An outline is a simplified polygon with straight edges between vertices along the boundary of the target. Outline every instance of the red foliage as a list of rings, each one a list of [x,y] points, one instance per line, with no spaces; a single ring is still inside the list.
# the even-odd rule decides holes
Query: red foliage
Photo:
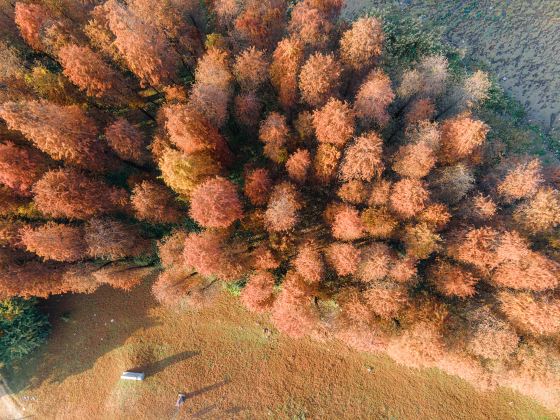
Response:
[[[273,143],[282,146],[285,144],[289,137],[289,129],[287,125],[286,117],[276,112],[271,112],[261,124],[259,131],[259,138],[263,143],[268,144]]]
[[[128,194],[122,189],[110,186],[98,179],[88,177],[85,173],[72,169],[58,169],[47,172],[33,187],[34,201],[40,211],[55,218],[86,219],[97,215],[121,211],[128,204]]]
[[[481,121],[475,120],[465,114],[445,120],[441,127],[441,140],[440,159],[446,163],[454,163],[462,159],[469,157],[475,150],[475,149],[483,144],[490,127]]]
[[[94,263],[77,263],[75,264],[68,265],[63,269],[62,280],[62,288],[66,288],[75,293],[93,293],[100,285],[93,274],[99,267]]]
[[[311,241],[300,247],[296,256],[293,260],[293,265],[298,274],[304,278],[309,283],[319,283],[323,278],[325,270],[322,256],[316,244]]]
[[[137,257],[143,255],[148,255],[152,253],[152,245],[151,241],[142,238],[136,227],[113,219],[93,218],[87,222],[85,229],[85,239],[87,243],[88,250],[88,254],[95,258],[102,258],[112,260],[116,260],[128,257]]]
[[[516,327],[531,334],[538,335],[554,335],[560,332],[560,299],[550,295],[536,296],[529,293],[521,293],[517,292],[501,291],[498,296],[501,310]]]
[[[273,85],[278,92],[279,101],[283,108],[288,109],[296,103],[297,97],[297,89],[298,85],[297,76],[301,65],[303,61],[303,44],[298,38],[286,38],[279,42],[273,54],[272,62],[270,68],[270,79]]]
[[[354,132],[355,126],[354,116],[353,112],[348,104],[332,97],[323,107],[314,111],[313,116],[313,123],[317,139],[321,143],[329,143],[341,149],[352,136]]]
[[[48,169],[46,159],[38,152],[34,149],[17,146],[10,141],[5,143],[0,143],[0,182],[14,190],[18,195],[29,196],[33,185],[43,174]]]
[[[26,227],[21,230],[21,241],[27,250],[36,254],[45,259],[66,262],[74,262],[83,259],[86,255],[87,249],[87,245],[84,239],[84,231],[81,227],[61,224],[53,222],[49,222],[36,228]]]
[[[366,181],[370,181],[375,177],[380,176],[384,168],[382,157],[382,141],[378,135],[373,132],[369,132],[359,137],[346,149],[344,158],[341,166],[340,175],[343,180],[347,181],[352,179],[356,179]]]
[[[65,293],[73,290],[71,286],[63,282],[63,271],[59,265],[48,265],[36,261],[32,261],[21,265],[12,264],[0,270],[0,296],[3,298],[17,297],[28,298],[34,296],[44,298],[48,297],[49,295]]]
[[[310,7],[318,9],[322,13],[332,21],[336,21],[340,14],[341,10],[344,5],[344,0],[308,0]]]
[[[304,281],[304,279],[296,273],[289,271],[286,275],[283,283],[281,292],[275,301],[272,310],[272,320],[277,328],[282,332],[291,337],[299,338],[312,333],[318,328],[319,318],[316,310],[312,305],[312,297],[314,293],[314,288]]]
[[[472,297],[476,293],[475,286],[478,280],[473,274],[459,266],[442,260],[432,267],[431,274],[432,279],[438,291],[447,296],[456,296],[462,298]]]
[[[286,163],[286,169],[290,178],[295,181],[302,183],[306,180],[307,176],[311,163],[311,157],[309,151],[305,149],[299,149],[291,155],[288,159]]]
[[[153,266],[142,267],[131,263],[121,262],[123,263],[113,263],[105,266],[93,273],[93,275],[97,282],[110,285],[112,287],[128,291],[142,282],[144,279],[152,274],[154,270]]]
[[[270,231],[283,231],[291,229],[295,226],[298,220],[298,211],[302,206],[300,199],[295,187],[288,182],[284,182],[275,186],[272,192],[265,215],[266,228]]]
[[[241,294],[241,302],[250,310],[254,312],[263,312],[271,308],[273,300],[273,293],[275,282],[275,278],[270,272],[264,271],[257,271],[249,276],[248,281]]]
[[[123,118],[119,118],[105,129],[105,136],[112,150],[123,160],[134,162],[141,165],[145,163],[148,159],[147,142],[140,130]]]
[[[323,184],[327,184],[333,180],[336,174],[336,172],[341,153],[334,145],[324,143],[326,144],[320,144],[317,149],[314,161],[314,173],[316,180]]]
[[[202,18],[199,8],[199,3],[193,0],[179,1],[168,1],[161,3],[156,8],[151,0],[131,0],[128,4],[137,16],[148,24],[154,26],[168,38],[179,54],[182,54],[182,60],[188,65],[192,65],[195,57],[199,55],[202,49],[202,35],[197,26],[201,24]]]
[[[373,243],[362,250],[361,260],[357,277],[362,281],[368,283],[374,283],[384,279],[387,275],[394,259],[395,259],[391,251],[388,246],[382,243]]]
[[[228,106],[232,91],[232,86],[233,77],[230,71],[229,64],[229,56],[227,52],[217,48],[212,48],[207,51],[205,55],[198,60],[195,75],[195,83],[192,89],[189,101],[189,105],[205,116],[210,121],[217,126],[221,126],[225,123],[228,113]]]
[[[430,226],[425,223],[418,223],[418,224],[406,226],[402,235],[401,239],[405,246],[408,255],[412,256],[418,259],[426,259],[433,253],[440,249],[440,243],[442,238],[438,234],[434,232],[434,227]]]
[[[134,210],[135,214],[138,219],[156,223],[178,223],[183,216],[182,212],[176,201],[176,197],[171,190],[160,184],[152,181],[145,180],[136,185],[132,192],[131,199],[131,203]]]
[[[384,179],[380,179],[372,184],[371,191],[368,203],[373,206],[382,206],[388,204],[391,191],[393,183],[391,181]]]
[[[417,180],[404,178],[394,184],[391,191],[390,202],[391,207],[397,214],[403,218],[408,218],[412,217],[423,210],[429,198],[429,194],[422,182]]]
[[[16,219],[8,218],[6,219],[0,219],[0,247],[23,248],[26,246],[21,242],[21,233],[23,229],[29,225]]]
[[[250,47],[237,56],[233,68],[233,72],[238,82],[242,88],[249,91],[253,91],[260,87],[266,80],[268,75],[268,64],[263,51],[258,50],[254,47]]]
[[[443,204],[439,203],[435,203],[428,206],[419,214],[418,219],[419,221],[424,223],[431,228],[437,231],[444,229],[452,217],[447,206]]]
[[[401,335],[392,339],[388,345],[387,352],[396,362],[412,368],[429,367],[434,366],[442,357],[444,353],[444,345],[440,329],[432,323],[424,322],[419,322],[408,329]]]
[[[250,127],[254,127],[258,125],[263,105],[258,96],[252,92],[244,93],[237,95],[234,99],[235,116],[237,121],[241,124]]]
[[[361,217],[366,234],[374,238],[385,239],[391,238],[395,232],[399,222],[389,211],[386,207],[371,207],[366,209],[362,212]]]
[[[411,103],[406,113],[404,118],[405,122],[408,126],[424,121],[429,121],[435,116],[436,112],[435,105],[432,99],[425,98],[420,98]]]
[[[493,283],[499,286],[514,289],[518,289],[540,291],[556,288],[560,283],[560,264],[540,254],[527,249],[524,255],[512,255],[505,261],[496,268],[492,275],[491,279]]]
[[[485,273],[495,268],[498,262],[494,252],[497,242],[499,234],[496,230],[488,227],[483,227],[476,229],[471,229],[457,234],[453,240],[448,244],[447,253],[454,258],[462,262],[472,265]]]
[[[288,29],[292,36],[297,37],[307,45],[316,48],[323,48],[327,46],[331,33],[334,28],[333,24],[329,21],[328,16],[320,7],[319,2],[307,1],[306,0],[296,3],[291,12],[291,17]]]
[[[544,180],[542,174],[541,164],[539,159],[534,159],[529,162],[518,165],[508,172],[507,176],[503,180],[497,187],[498,192],[505,200],[509,202],[532,196],[536,193],[540,185]]]
[[[450,245],[448,253],[456,259],[470,264],[482,271],[485,275],[489,275],[492,282],[498,286],[516,289],[541,291],[554,288],[560,283],[560,264],[530,249],[527,242],[515,232],[505,232],[501,233],[489,228],[472,229],[457,236]]]
[[[252,204],[258,206],[263,205],[267,203],[272,186],[272,182],[268,170],[262,168],[258,168],[251,171],[245,176],[244,193],[249,199]]]
[[[375,18],[371,17],[363,17],[353,22],[350,29],[344,32],[340,40],[340,53],[343,62],[355,70],[362,70],[371,66],[382,51],[384,36],[381,23]]]
[[[198,308],[205,306],[207,303],[211,303],[217,289],[212,287],[213,283],[194,273],[190,270],[178,267],[174,267],[162,272],[152,286],[152,292],[157,301],[163,305],[173,308],[193,307]]]
[[[348,243],[334,242],[326,248],[325,254],[329,263],[335,270],[338,275],[342,276],[354,274],[357,270],[359,265],[361,253],[359,249]]]
[[[350,241],[358,239],[364,236],[364,226],[360,217],[358,210],[349,205],[343,205],[335,212],[332,227],[332,234],[334,238],[346,241]]]
[[[418,143],[405,145],[400,147],[394,157],[394,162],[392,166],[393,170],[403,177],[416,178],[422,178],[429,174],[436,162],[436,156],[432,148],[424,142],[420,142]]]
[[[19,2],[15,2],[15,8],[14,19],[25,41],[33,48],[37,50],[44,50],[45,47],[41,37],[43,31],[48,25],[53,23],[52,18],[47,8],[40,4],[30,4]]]
[[[259,131],[259,138],[265,145],[263,153],[266,156],[276,163],[283,163],[287,158],[287,152],[285,145],[289,137],[289,129],[287,125],[285,116],[282,115],[276,112],[271,112],[261,124]]]
[[[351,180],[351,181],[343,183],[337,191],[337,195],[344,201],[353,204],[362,204],[366,202],[368,197],[369,193],[368,185],[361,181],[355,180]]]
[[[264,49],[272,47],[280,38],[285,26],[285,22],[284,17],[286,12],[287,4],[285,0],[250,0],[245,3],[245,8],[235,21],[235,30],[240,38],[250,44],[254,45],[258,48]]]
[[[97,139],[98,130],[93,120],[86,116],[80,107],[75,105],[67,106],[60,106],[44,101],[23,101],[19,102],[6,102],[0,105],[0,115],[6,122],[9,128],[20,131],[40,149],[55,159],[96,171],[105,171],[112,163],[105,153],[105,149]]]
[[[189,214],[194,220],[202,226],[212,228],[224,228],[229,226],[235,221],[241,218],[243,215],[242,205],[239,199],[236,186],[230,181],[221,177],[217,177],[207,180],[196,187],[192,193],[191,198]]]
[[[252,252],[252,267],[257,270],[273,270],[279,267],[280,263],[269,248],[263,245],[261,245]]]
[[[381,127],[385,126],[388,122],[390,118],[387,109],[394,99],[395,95],[392,90],[390,78],[381,70],[373,70],[367,77],[360,87],[356,95],[354,106],[354,111],[359,118],[366,120],[373,120]]]
[[[100,55],[87,46],[80,46],[72,44],[62,46],[58,52],[58,58],[63,68],[64,75],[73,83],[90,96],[101,97],[108,95],[115,97],[120,94],[125,94],[125,87],[120,75],[105,62]]]
[[[489,197],[480,194],[473,198],[473,207],[472,211],[474,216],[478,218],[483,220],[492,218],[495,214],[497,210],[497,207],[493,200]]]
[[[532,234],[545,233],[549,232],[560,225],[560,191],[550,188],[540,188],[532,198],[518,207],[515,211],[513,215],[514,220],[521,225],[521,227]]]
[[[364,326],[371,327],[372,315],[372,311],[367,306],[362,292],[357,287],[349,287],[342,290],[337,297],[337,302],[339,302],[341,309],[341,318],[339,322],[341,321],[342,325],[346,327],[354,325],[362,327]],[[349,325],[343,325],[345,324],[351,324]]]
[[[124,59],[128,67],[140,80],[143,85],[163,86],[170,83],[176,74],[178,58],[174,49],[170,47],[165,36],[154,27],[141,19],[125,6],[115,0],[109,0],[103,6],[107,13],[108,26],[115,36],[113,43]]]
[[[178,229],[158,242],[158,253],[161,263],[164,268],[175,267],[181,267],[183,264],[183,253],[185,241],[188,234],[186,231]]]
[[[404,307],[407,302],[407,292],[402,286],[389,283],[379,283],[368,289],[364,292],[364,297],[368,307],[374,313],[381,318],[389,320],[396,317],[401,309]]]
[[[340,65],[336,60],[333,54],[324,54],[317,52],[309,57],[302,67],[299,77],[299,87],[303,100],[312,106],[319,106],[325,103],[330,97],[335,95],[339,87],[342,70]]]
[[[389,278],[399,283],[406,283],[411,281],[417,274],[417,267],[416,269],[417,260],[409,256],[401,258],[393,262],[388,274]]]
[[[235,254],[235,250],[226,243],[226,238],[220,233],[209,231],[204,231],[200,233],[190,233],[185,240],[183,255],[185,264],[189,267],[193,267],[197,272],[206,277],[211,276],[215,276],[222,280],[228,281],[233,280],[241,275],[243,268],[243,264]]]
[[[164,111],[166,118],[166,128],[169,134],[170,139],[176,146],[187,154],[192,154],[205,151],[211,152],[221,163],[228,165],[232,160],[232,154],[226,141],[216,128],[199,112],[193,108],[182,104],[168,105]]]

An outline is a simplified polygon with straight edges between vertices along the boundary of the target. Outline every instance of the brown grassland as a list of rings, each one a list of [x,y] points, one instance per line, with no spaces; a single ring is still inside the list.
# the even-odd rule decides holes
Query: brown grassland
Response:
[[[145,283],[128,293],[104,287],[92,295],[68,295],[52,298],[47,308],[54,328],[48,343],[22,370],[11,372],[10,383],[27,414],[39,419],[151,419],[172,418],[177,392],[186,392],[188,399],[176,418],[264,418],[287,419],[319,418],[324,419],[357,418],[394,419],[552,419],[556,417],[527,398],[508,390],[480,393],[465,382],[434,369],[417,371],[399,366],[386,357],[356,352],[336,342],[321,343],[309,340],[295,340],[278,334],[265,318],[250,314],[229,293],[222,293],[214,306],[198,311],[170,312],[157,304],[150,294],[149,284]],[[145,382],[119,381],[121,371],[134,368],[145,371],[147,375]]]

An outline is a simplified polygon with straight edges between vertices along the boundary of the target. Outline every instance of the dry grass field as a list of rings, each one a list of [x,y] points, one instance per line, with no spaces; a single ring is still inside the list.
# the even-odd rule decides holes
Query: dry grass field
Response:
[[[556,0],[446,0],[348,0],[345,14],[349,17],[359,15],[374,7],[393,5],[402,7],[425,20],[442,26],[449,40],[467,54],[486,62],[489,68],[499,79],[504,88],[525,105],[531,118],[540,122],[545,129],[556,128],[556,133],[560,130],[560,2]]]
[[[253,316],[239,306],[235,298],[224,292],[215,306],[196,312],[171,313],[159,307],[151,297],[147,283],[127,294],[104,287],[92,295],[70,295],[53,298],[48,309],[54,328],[48,344],[23,368],[10,374],[9,381],[26,414],[39,419],[168,419],[175,415],[174,403],[178,392],[187,392],[187,401],[175,418],[192,419],[240,418],[313,419],[547,419],[555,416],[531,401],[508,390],[480,393],[464,382],[435,370],[415,371],[398,366],[387,358],[355,352],[335,342],[320,343],[307,340],[292,340],[278,334],[264,318]],[[139,369],[147,374],[145,382],[126,382],[118,379],[124,369]]]

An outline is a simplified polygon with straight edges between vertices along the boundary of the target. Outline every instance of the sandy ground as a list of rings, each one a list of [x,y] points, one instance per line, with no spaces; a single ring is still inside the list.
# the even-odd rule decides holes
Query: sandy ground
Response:
[[[463,381],[434,370],[414,371],[397,365],[387,358],[355,352],[335,342],[320,343],[307,340],[293,340],[278,334],[265,318],[252,315],[239,306],[236,299],[224,292],[212,307],[199,311],[169,312],[156,305],[149,293],[148,285],[142,285],[128,294],[104,287],[90,296],[66,296],[53,299],[49,310],[54,329],[49,342],[41,352],[22,369],[11,373],[10,383],[27,414],[34,413],[39,419],[265,419],[492,419],[547,419],[556,417],[532,401],[507,390],[480,393]],[[138,370],[147,373],[144,383],[118,380],[122,370]],[[174,406],[179,391],[187,394],[186,404],[177,412]]]
[[[428,20],[444,26],[447,37],[456,45],[475,57],[485,61],[507,91],[527,107],[529,116],[541,123],[545,129],[555,128],[556,133],[560,133],[560,1],[555,0],[361,0],[347,0],[346,15],[350,17],[359,15],[373,7],[396,4]]]

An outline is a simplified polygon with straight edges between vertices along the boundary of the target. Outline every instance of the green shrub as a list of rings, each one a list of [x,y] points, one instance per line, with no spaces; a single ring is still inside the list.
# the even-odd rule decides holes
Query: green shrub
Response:
[[[450,66],[452,71],[456,62],[461,61],[455,49],[446,44],[442,40],[442,29],[432,25],[428,26],[417,18],[403,13],[400,10],[392,8],[380,9],[374,9],[368,14],[381,18],[383,22],[383,28],[385,35],[385,40],[384,47],[385,51],[386,63],[389,67],[396,68],[407,67],[416,62],[422,57],[430,55],[439,54],[447,56],[450,62]]]
[[[0,365],[9,365],[13,362],[23,358],[29,354],[45,342],[50,330],[50,325],[48,321],[47,316],[40,312],[36,305],[36,300],[30,299],[15,298],[0,301]]]

